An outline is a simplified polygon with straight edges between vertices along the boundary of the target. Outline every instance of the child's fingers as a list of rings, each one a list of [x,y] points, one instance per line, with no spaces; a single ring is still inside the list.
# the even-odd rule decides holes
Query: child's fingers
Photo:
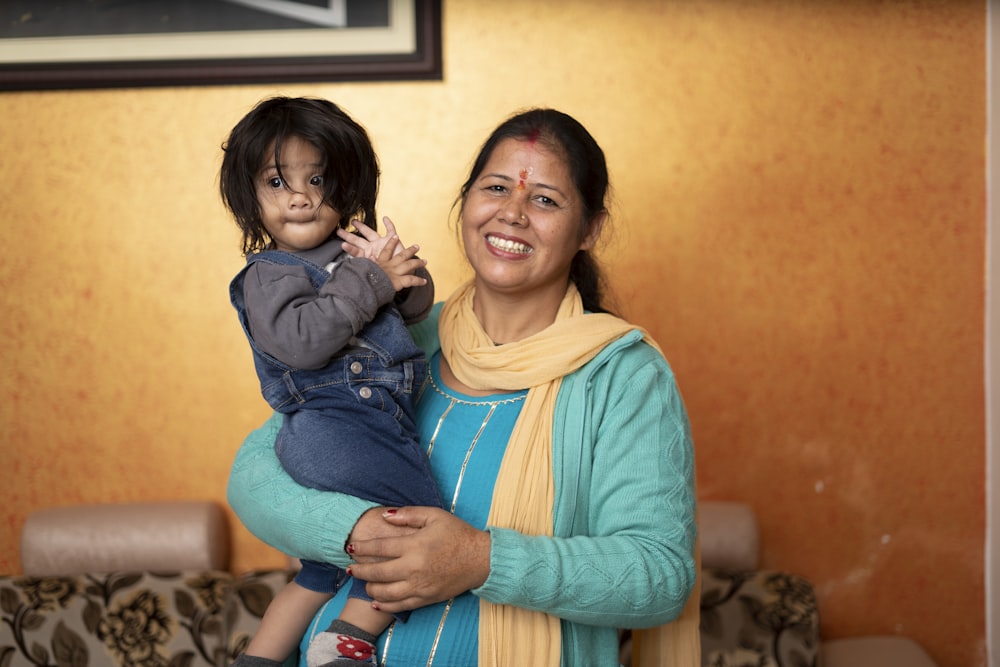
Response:
[[[374,242],[381,238],[377,231],[366,225],[356,220],[352,220],[352,226],[357,232],[359,234],[369,242]]]
[[[336,231],[337,236],[342,240],[348,243],[354,244],[361,240],[358,236],[353,233],[346,230],[347,229],[338,228]]]
[[[416,246],[411,247],[399,252],[389,261],[385,262],[386,266],[394,266],[398,272],[405,272],[409,273],[428,264],[426,260],[415,256],[416,250]]]
[[[371,247],[371,243],[345,230],[339,229],[337,232],[338,237],[343,241],[342,248],[348,255],[355,257],[365,257],[367,253],[365,249]]]
[[[408,260],[414,258],[419,251],[420,246],[415,244],[412,246],[399,250],[394,258],[399,262],[403,262]],[[397,237],[396,244],[400,243]]]
[[[383,268],[388,273],[397,276],[416,276],[417,272],[426,266],[427,261],[419,258],[415,258],[402,262],[395,261],[390,265]]]
[[[366,238],[344,229],[337,229],[336,233],[338,237],[346,243],[360,247],[369,247],[374,241],[370,238]],[[379,240],[377,234],[375,240]]]
[[[383,217],[383,222],[385,226],[386,232],[386,236],[397,236],[396,230],[394,224],[391,219],[387,216]]]
[[[418,287],[426,285],[427,281],[425,278],[411,274],[405,274],[407,275],[402,275],[397,278],[399,286],[396,291],[411,287]]]
[[[389,262],[394,256],[396,249],[399,244],[399,239],[393,235],[390,235],[385,238],[384,243],[379,252],[377,261],[382,262]]]

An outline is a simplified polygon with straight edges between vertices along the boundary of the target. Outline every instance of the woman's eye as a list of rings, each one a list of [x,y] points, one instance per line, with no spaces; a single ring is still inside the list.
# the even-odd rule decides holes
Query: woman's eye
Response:
[[[506,187],[502,185],[498,184],[493,184],[495,185],[490,185],[486,186],[485,190],[489,192],[494,192],[499,193],[506,192]]]
[[[546,196],[538,196],[537,201],[546,206],[557,206],[556,201]]]

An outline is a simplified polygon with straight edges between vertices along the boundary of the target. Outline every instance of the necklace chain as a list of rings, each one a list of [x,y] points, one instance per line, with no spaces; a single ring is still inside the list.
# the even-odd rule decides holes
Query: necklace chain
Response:
[[[523,401],[526,396],[526,392],[523,392],[518,395],[509,398],[489,400],[475,401],[466,400],[458,397],[448,391],[438,386],[432,375],[428,374],[429,385],[440,395],[450,400],[455,403],[467,405],[497,405],[513,403]]]

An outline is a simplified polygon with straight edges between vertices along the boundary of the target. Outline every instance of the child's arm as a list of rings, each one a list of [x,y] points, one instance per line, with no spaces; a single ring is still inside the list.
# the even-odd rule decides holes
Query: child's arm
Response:
[[[350,339],[372,320],[383,305],[393,302],[397,292],[383,270],[376,270],[370,262],[342,261],[331,269],[331,278],[316,291],[302,267],[284,267],[258,262],[248,268],[244,283],[244,291],[251,335],[258,346],[272,356],[295,368],[320,368],[349,343]]]
[[[407,325],[414,324],[425,319],[434,304],[435,293],[433,281],[430,273],[425,268],[417,269],[416,275],[423,277],[427,281],[425,285],[408,289],[396,294],[395,304]]]

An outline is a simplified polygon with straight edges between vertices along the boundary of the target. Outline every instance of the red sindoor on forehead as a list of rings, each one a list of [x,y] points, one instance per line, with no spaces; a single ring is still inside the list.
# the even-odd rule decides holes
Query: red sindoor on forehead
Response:
[[[529,167],[523,167],[519,173],[519,177],[518,190],[524,190],[528,176],[534,171]],[[537,143],[540,135],[540,130],[536,127],[526,138],[527,143],[532,146]]]

